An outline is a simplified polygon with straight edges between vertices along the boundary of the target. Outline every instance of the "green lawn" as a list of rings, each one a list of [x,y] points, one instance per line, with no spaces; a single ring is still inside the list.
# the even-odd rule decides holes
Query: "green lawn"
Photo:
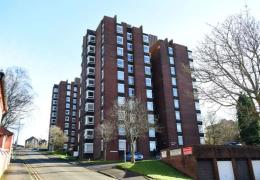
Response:
[[[130,163],[131,162],[124,163],[118,166],[118,168],[125,169],[138,173],[142,174],[149,177],[160,180],[185,180],[190,179],[190,178],[180,173],[180,172],[164,163],[158,160],[146,160],[142,161],[139,161],[134,164]]]
[[[86,165],[95,165],[110,164],[117,163],[121,163],[124,161],[120,160],[119,161],[113,160],[105,160],[107,161],[103,160],[89,160],[91,161],[87,160],[83,160],[79,161],[81,164]]]

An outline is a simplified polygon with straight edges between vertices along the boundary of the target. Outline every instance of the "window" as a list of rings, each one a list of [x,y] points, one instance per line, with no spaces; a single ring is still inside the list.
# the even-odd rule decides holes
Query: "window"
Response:
[[[147,75],[151,75],[151,68],[146,66],[145,67],[145,74]]]
[[[70,108],[70,104],[66,103],[66,108],[69,109]]]
[[[105,78],[104,77],[104,70],[102,68],[101,75],[101,79]]]
[[[65,114],[68,115],[70,114],[70,111],[69,110],[65,110]]]
[[[93,143],[85,143],[84,146],[84,153],[93,153]]]
[[[153,111],[153,102],[147,102],[147,110],[149,111]]]
[[[148,121],[150,124],[154,124],[154,115],[152,114],[148,114]]]
[[[64,134],[67,135],[68,135],[68,130],[64,130]]]
[[[65,121],[69,121],[69,116],[65,116]]]
[[[93,125],[94,123],[94,116],[85,116],[85,125]]]
[[[122,136],[125,136],[126,135],[125,130],[125,129],[121,124],[118,128],[118,134]]]
[[[117,36],[117,44],[123,45],[123,37],[121,36]]]
[[[175,111],[175,114],[176,120],[180,120],[180,111]]]
[[[172,47],[168,47],[168,53],[171,55],[173,55],[173,48]]]
[[[102,44],[101,51],[102,57],[104,54],[104,46]]]
[[[73,115],[75,118],[76,114],[76,111],[73,111],[72,113],[72,117]]]
[[[77,87],[75,85],[73,89],[75,93],[76,91],[77,93]]]
[[[74,116],[72,119],[73,124],[74,123],[76,122],[76,118]]]
[[[150,64],[150,57],[146,55],[144,57],[144,63],[149,64]]]
[[[174,106],[175,108],[179,108],[179,100],[175,99],[174,100]]]
[[[105,120],[104,119],[104,110],[101,110],[101,121]]]
[[[75,142],[75,138],[73,137],[71,137],[71,143],[74,143]]]
[[[94,130],[92,129],[85,129],[84,134],[84,138],[87,139],[93,139],[94,137]]]
[[[183,136],[178,136],[178,143],[179,145],[183,145]]]
[[[145,45],[143,46],[144,50],[145,53],[149,53],[149,46]]]
[[[117,59],[117,67],[120,68],[124,68],[124,60],[122,59]]]
[[[128,51],[132,51],[132,47],[133,49],[132,44],[133,43],[127,43],[127,49]]]
[[[148,43],[149,43],[149,36],[147,35],[143,35],[143,42]]]
[[[85,110],[85,111],[92,112],[94,111],[94,103],[86,103]]]
[[[52,112],[52,117],[56,117],[56,112]]]
[[[188,51],[188,57],[189,59],[193,59],[192,54],[192,52],[190,51]]]
[[[70,96],[70,91],[66,91],[66,95],[69,96]]]
[[[200,106],[199,102],[195,102],[195,106],[196,110],[200,110]]]
[[[176,74],[175,71],[175,67],[171,67],[170,70],[171,68],[171,75],[175,75]]]
[[[192,70],[194,67],[193,61],[189,61],[189,65]]]
[[[177,132],[182,132],[182,130],[181,123],[176,123],[177,128]]]
[[[122,71],[117,71],[117,79],[120,80],[124,80],[124,72]]]
[[[204,137],[200,137],[200,144],[205,144],[205,138]]]
[[[118,99],[118,105],[123,105],[125,102],[125,97],[123,97],[119,96]]]
[[[73,97],[76,98],[77,98],[77,93],[73,93]]]
[[[128,90],[129,94],[129,97],[131,97],[135,96],[134,89],[135,88],[129,88],[129,92]]]
[[[57,100],[53,100],[53,105],[56,105],[57,104]]]
[[[53,91],[54,92],[58,93],[56,92],[58,92],[58,88],[54,88]]]
[[[124,151],[122,150],[126,150],[126,140],[119,140],[118,142],[119,146],[119,150]]]
[[[104,92],[104,83],[102,81],[101,86],[101,92]]]
[[[96,63],[95,62],[95,57],[93,56],[88,56],[87,59],[87,63],[92,64]]]
[[[173,88],[173,96],[177,97],[178,95],[177,88]]]
[[[104,96],[102,94],[101,99],[101,106],[105,105],[104,104]]]
[[[124,84],[118,83],[118,93],[124,93],[125,92],[124,88]]]
[[[149,128],[149,137],[155,137],[155,128]]]
[[[88,53],[95,53],[95,46],[89,45],[87,49],[88,51]]]
[[[204,133],[203,126],[202,125],[198,125],[199,133]]]
[[[174,61],[173,57],[169,57],[169,61],[171,65],[174,65]]]
[[[134,85],[134,77],[132,76],[128,76],[128,84],[130,85]]]
[[[51,119],[51,123],[56,123],[56,119]]]
[[[75,136],[75,131],[71,131],[71,136]]]
[[[72,124],[71,127],[72,129],[76,129],[76,125],[74,124]]]
[[[71,90],[71,85],[69,84],[67,84],[67,90]]]
[[[53,94],[53,98],[57,98],[58,96],[58,94]]]
[[[63,144],[63,149],[67,149],[68,148],[68,144]]]
[[[176,78],[174,77],[172,77],[172,85],[176,86],[177,85]]]
[[[64,127],[67,128],[69,128],[69,123],[65,123]]]
[[[150,150],[151,151],[157,150],[156,149],[156,141],[151,141],[149,142]]]
[[[87,70],[87,74],[92,75],[96,74],[95,73],[95,68],[91,67],[88,67]]]
[[[151,78],[145,78],[146,86],[147,86],[151,87],[152,85]]]
[[[87,94],[87,98],[92,99],[94,98],[94,91],[88,90],[87,89],[87,93],[85,94]]]
[[[93,35],[88,35],[88,42],[96,43],[95,42],[95,36]]]
[[[58,110],[57,109],[57,106],[53,106],[52,109],[54,111]]]
[[[153,98],[152,91],[153,90],[146,90],[147,99],[148,98]]]
[[[130,40],[131,42],[132,38],[132,33],[127,32],[127,40]]]
[[[128,60],[129,62],[133,62],[133,54],[128,54],[130,53],[127,54]]]
[[[119,47],[117,47],[117,55],[122,56],[123,56],[123,48]]]
[[[70,97],[66,97],[66,102],[69,103],[70,101]]]
[[[198,96],[198,91],[197,90],[193,90],[194,99],[198,100],[199,99]]]
[[[128,73],[133,73],[134,69],[133,65],[128,65]]]
[[[87,86],[94,87],[95,83],[95,80],[90,78],[88,78],[87,81]]]
[[[76,104],[77,103],[77,99],[74,98],[73,100],[73,104]]]
[[[119,25],[116,26],[117,33],[118,33],[122,34],[123,32],[123,26]]]
[[[200,113],[197,113],[197,121],[202,121],[202,118]]]

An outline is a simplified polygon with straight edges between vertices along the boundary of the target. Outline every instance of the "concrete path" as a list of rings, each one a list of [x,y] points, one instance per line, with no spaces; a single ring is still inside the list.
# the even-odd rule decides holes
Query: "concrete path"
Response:
[[[26,167],[23,162],[18,160],[19,161],[12,161],[8,168],[3,175],[1,179],[2,180],[31,180],[32,178],[29,173]]]

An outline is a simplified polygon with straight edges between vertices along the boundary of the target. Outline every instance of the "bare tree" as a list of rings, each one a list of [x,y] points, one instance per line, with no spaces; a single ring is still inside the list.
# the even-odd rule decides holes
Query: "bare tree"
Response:
[[[33,103],[33,97],[34,97],[29,77],[27,73],[24,69],[15,67],[11,68],[8,68],[5,73],[5,83],[6,93],[8,108],[8,112],[2,116],[1,121],[1,126],[8,128],[14,125],[20,120],[24,118],[26,114],[30,111]]]
[[[54,150],[58,150],[62,148],[64,143],[67,142],[68,138],[59,127],[55,126],[56,127],[51,127],[50,130],[49,144],[51,147],[52,152]]]
[[[115,126],[114,120],[112,117],[110,120],[110,118],[106,120],[104,120],[104,122],[99,126],[98,130],[101,137],[101,139],[103,143],[103,156],[104,160],[106,160],[107,148],[108,143],[110,143],[114,138],[115,140],[116,134],[116,132],[117,130]]]
[[[154,128],[154,130],[158,130],[156,124],[152,124],[148,122],[146,105],[139,100],[140,99],[132,98],[128,98],[130,99],[126,99],[124,103],[122,104],[115,103],[113,108],[111,112],[113,118],[117,120],[117,126],[124,129],[127,142],[130,144],[131,160],[132,163],[135,163],[135,159],[134,155],[135,151],[135,144],[138,138],[140,138],[146,136],[149,130],[149,128]]]
[[[205,36],[204,40],[199,45],[195,53],[195,57],[197,64],[195,67],[195,76],[199,84],[198,87],[200,92],[201,98],[218,104],[222,106],[230,106],[234,107],[237,103],[238,97],[241,92],[245,93],[254,101],[256,106],[260,107],[260,27],[260,23],[253,17],[249,15],[248,10],[245,11],[247,12],[228,17],[224,22],[216,26],[212,26],[212,32]]]

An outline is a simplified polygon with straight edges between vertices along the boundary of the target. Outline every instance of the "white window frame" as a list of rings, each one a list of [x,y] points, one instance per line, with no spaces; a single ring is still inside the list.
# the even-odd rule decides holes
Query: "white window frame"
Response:
[[[145,53],[149,53],[149,46],[147,45],[143,45],[144,54]]]
[[[92,90],[87,90],[86,93],[88,99],[94,99],[94,91]],[[93,93],[93,96],[90,96],[89,93]]]
[[[149,141],[149,147],[151,153],[153,151],[156,150],[156,141]]]
[[[91,45],[88,45],[87,49],[88,51],[86,52],[91,53],[95,53],[95,46]]]
[[[128,89],[129,95],[129,97],[134,97],[135,95],[135,89],[134,88],[130,88]]]
[[[88,42],[96,43],[95,42],[96,36],[92,35],[88,35]],[[94,39],[95,40],[92,39],[93,37]]]
[[[133,55],[134,54],[129,53],[127,55],[128,62],[133,62],[133,58],[134,60]]]
[[[84,132],[84,139],[94,139],[94,129],[85,129]],[[92,135],[88,135],[88,132],[92,132]]]
[[[171,55],[169,58],[169,63],[172,65],[174,65],[174,59]]]
[[[171,73],[171,75],[176,75],[175,67],[170,67]]]
[[[146,55],[144,55],[144,63],[146,64],[150,64],[151,63],[150,58],[150,56]]]
[[[151,68],[147,66],[145,66],[145,74],[147,75],[151,75]]]
[[[154,107],[153,102],[149,101],[147,101],[147,110],[149,111],[153,111],[154,109]]]
[[[178,92],[177,88],[173,88],[173,95],[174,97],[178,97]]]
[[[183,145],[184,144],[183,141],[183,136],[178,136],[178,143],[179,145]]]
[[[94,112],[94,103],[86,103],[85,106],[85,110],[88,112]],[[89,105],[93,105],[93,109],[89,107],[91,106]]]
[[[149,43],[149,36],[144,34],[143,35],[143,42],[148,43]]]
[[[154,114],[149,114],[147,115],[148,121],[150,124],[154,124],[155,123],[155,119]]]
[[[132,65],[128,65],[128,73],[133,73],[134,71],[134,66]]]
[[[87,81],[87,86],[90,87],[94,87],[95,85],[95,79],[91,78],[88,78]],[[90,83],[92,80],[93,84]]]
[[[117,71],[117,80],[122,80],[123,82],[124,78],[124,71]]]
[[[174,99],[174,107],[176,108],[180,108],[180,104],[178,99]]]
[[[171,55],[173,55],[173,48],[172,47],[168,47],[168,53]]]
[[[84,143],[84,153],[93,153],[93,143]]]
[[[128,32],[127,33],[127,40],[130,40],[131,42],[132,38],[132,33]]]
[[[147,88],[146,93],[147,98],[153,98],[153,94],[152,90],[148,89]]]
[[[117,60],[117,67],[122,68],[124,68],[124,60],[119,58]]]
[[[155,132],[155,128],[150,127],[149,130],[149,137],[156,137]]]
[[[180,112],[181,111],[175,111],[175,116],[176,120],[180,120],[181,119],[180,115],[181,117]]]
[[[133,44],[131,43],[127,43],[127,49],[128,51],[132,51],[133,49]]]
[[[121,83],[118,83],[118,93],[125,93],[125,86],[124,88],[125,85]]]
[[[119,56],[123,56],[124,54],[124,49],[121,47],[117,47],[117,55]]]
[[[181,133],[182,131],[182,127],[181,123],[176,123],[177,132]]]
[[[93,67],[88,67],[87,70],[87,74],[91,75],[95,75],[95,68]]]
[[[123,45],[123,37],[121,36],[117,36],[117,44]]]
[[[85,125],[94,125],[94,116],[85,116]],[[89,120],[92,119],[92,121]],[[93,122],[92,122],[93,121]]]
[[[116,28],[117,33],[123,34],[123,26],[121,25],[117,25]]]
[[[90,64],[95,64],[95,56],[88,56],[87,59],[87,63]]]
[[[134,77],[132,76],[128,76],[128,84],[130,85],[134,85],[135,81],[134,82]]]

